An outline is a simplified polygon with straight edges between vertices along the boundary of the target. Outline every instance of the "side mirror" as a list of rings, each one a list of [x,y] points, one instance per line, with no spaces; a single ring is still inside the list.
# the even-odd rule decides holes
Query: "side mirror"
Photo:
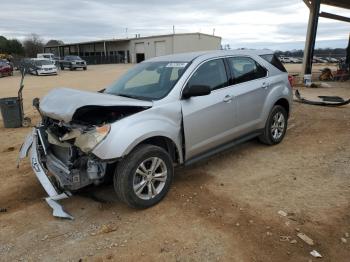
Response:
[[[198,96],[202,96],[209,95],[211,92],[210,86],[202,85],[188,85],[184,88],[182,96],[185,99],[189,99],[187,98]]]

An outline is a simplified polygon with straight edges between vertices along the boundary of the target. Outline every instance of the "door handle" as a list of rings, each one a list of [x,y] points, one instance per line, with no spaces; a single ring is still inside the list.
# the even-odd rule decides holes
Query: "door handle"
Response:
[[[230,103],[232,101],[233,97],[230,95],[226,95],[223,100],[223,102],[228,103]]]
[[[269,87],[269,83],[265,82],[263,82],[261,87],[264,89],[268,88]]]

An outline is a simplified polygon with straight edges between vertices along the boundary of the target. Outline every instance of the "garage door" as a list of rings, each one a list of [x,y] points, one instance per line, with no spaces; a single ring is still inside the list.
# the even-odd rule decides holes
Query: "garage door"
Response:
[[[145,50],[144,43],[136,43],[135,46],[135,53],[145,53]]]
[[[165,41],[156,41],[155,44],[155,56],[161,56],[166,54],[165,51]]]

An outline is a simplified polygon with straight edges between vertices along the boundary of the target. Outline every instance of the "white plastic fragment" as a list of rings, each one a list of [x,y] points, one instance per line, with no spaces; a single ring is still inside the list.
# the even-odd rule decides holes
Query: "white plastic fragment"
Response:
[[[314,241],[309,237],[303,233],[299,233],[296,235],[306,243],[309,245],[314,245]]]
[[[312,250],[310,253],[313,257],[318,258],[322,258],[322,255],[318,252],[316,250]]]
[[[288,216],[287,215],[287,213],[285,211],[281,210],[280,211],[279,209],[278,214],[284,217]]]

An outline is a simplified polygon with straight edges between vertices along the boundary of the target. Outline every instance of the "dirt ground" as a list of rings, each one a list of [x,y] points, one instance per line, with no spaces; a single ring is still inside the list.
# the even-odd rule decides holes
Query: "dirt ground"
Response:
[[[16,168],[17,154],[24,137],[31,128],[5,129],[0,125],[0,152],[1,162],[0,179],[0,261],[231,261],[350,261],[350,132],[350,105],[339,108],[326,108],[295,103],[284,143],[271,147],[260,144],[254,140],[189,168],[176,170],[174,183],[167,197],[155,207],[145,210],[133,210],[115,200],[113,188],[109,186],[94,188],[91,194],[82,192],[62,202],[66,210],[75,216],[75,220],[71,221],[54,218],[51,210],[43,200],[45,193],[32,171],[28,160],[21,163],[20,168]],[[39,77],[29,76],[25,78],[24,105],[26,114],[36,122],[39,118],[31,106],[32,98],[41,97],[54,87],[68,87],[90,90],[99,90],[118,78],[131,65],[101,65],[89,67],[87,71],[65,71],[56,76]],[[338,95],[350,99],[350,82],[332,83],[329,88],[307,89],[301,88],[302,95],[310,97],[321,95]],[[0,78],[0,97],[16,95],[20,78],[17,71],[14,77]],[[299,230],[314,240],[314,245],[310,246],[297,237]],[[322,255],[322,259],[313,258],[309,252],[315,249]]]

